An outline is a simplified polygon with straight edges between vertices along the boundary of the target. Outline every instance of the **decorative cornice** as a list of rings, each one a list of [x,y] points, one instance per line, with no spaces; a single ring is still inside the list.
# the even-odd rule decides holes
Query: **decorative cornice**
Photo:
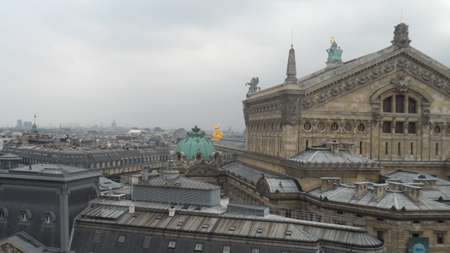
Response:
[[[402,52],[387,59],[380,65],[380,61],[359,71],[355,74],[343,76],[340,80],[335,81],[329,85],[314,89],[305,93],[305,97],[302,104],[302,109],[309,109],[313,107],[324,103],[331,99],[341,95],[350,93],[353,89],[367,85],[376,80],[387,76],[391,74],[397,69],[401,69],[411,76],[432,87],[438,90],[443,94],[450,97],[450,78],[437,69],[433,68],[410,55],[404,52]]]

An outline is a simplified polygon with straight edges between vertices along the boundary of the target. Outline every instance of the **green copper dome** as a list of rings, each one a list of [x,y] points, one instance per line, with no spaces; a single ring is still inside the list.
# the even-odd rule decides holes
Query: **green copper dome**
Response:
[[[198,149],[202,153],[205,159],[210,159],[210,154],[215,151],[215,147],[211,141],[205,137],[205,132],[199,132],[201,129],[196,126],[191,130],[194,132],[188,132],[187,137],[180,141],[175,149],[175,152],[181,151],[186,154],[186,159],[193,159],[193,155],[198,152]]]

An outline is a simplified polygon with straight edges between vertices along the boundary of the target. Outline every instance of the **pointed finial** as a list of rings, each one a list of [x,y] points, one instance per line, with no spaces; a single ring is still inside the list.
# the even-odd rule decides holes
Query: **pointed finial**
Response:
[[[291,45],[291,49],[289,51],[289,55],[288,59],[287,70],[286,72],[287,78],[284,80],[288,83],[296,83],[298,79],[297,80],[296,73],[296,69],[295,54],[295,50],[293,49],[293,45]]]
[[[331,41],[334,42],[335,40],[334,35],[332,38],[331,36]]]

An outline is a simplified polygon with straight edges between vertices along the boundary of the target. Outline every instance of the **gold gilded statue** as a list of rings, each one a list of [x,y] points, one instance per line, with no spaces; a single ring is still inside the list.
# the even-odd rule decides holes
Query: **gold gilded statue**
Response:
[[[223,137],[223,133],[220,130],[220,122],[219,125],[215,125],[214,128],[215,126],[215,130],[212,135],[213,137],[212,141],[213,139],[213,141],[218,140],[219,140]]]

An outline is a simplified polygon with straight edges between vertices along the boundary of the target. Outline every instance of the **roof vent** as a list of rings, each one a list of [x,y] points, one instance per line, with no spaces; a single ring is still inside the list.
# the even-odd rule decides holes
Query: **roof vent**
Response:
[[[169,210],[169,217],[173,217],[175,214],[175,210],[173,205]]]

